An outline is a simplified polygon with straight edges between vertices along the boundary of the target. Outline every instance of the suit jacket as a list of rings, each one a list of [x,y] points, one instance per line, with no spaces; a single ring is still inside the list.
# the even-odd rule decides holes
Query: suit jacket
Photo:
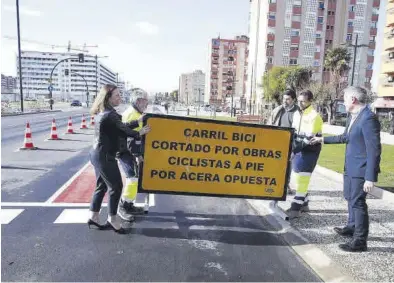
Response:
[[[351,115],[349,115],[347,121],[344,133],[342,135],[326,137],[324,139],[324,144],[346,143],[345,162],[344,171],[346,176],[362,178],[368,181],[377,182],[380,171],[381,150],[380,129],[380,122],[374,113],[366,106],[359,114],[355,121],[353,123],[348,134],[348,130],[351,119]]]

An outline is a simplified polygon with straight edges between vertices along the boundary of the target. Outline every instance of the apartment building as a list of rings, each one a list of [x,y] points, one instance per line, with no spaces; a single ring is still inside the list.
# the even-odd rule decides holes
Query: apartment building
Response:
[[[1,92],[13,92],[17,86],[17,78],[12,76],[6,76],[2,74],[1,75]]]
[[[52,84],[53,88],[52,95],[53,99],[58,100],[70,100],[77,99],[81,101],[86,101],[87,97],[87,90],[91,101],[102,85],[110,83],[116,85],[116,73],[102,63],[94,56],[84,54],[84,63],[79,63],[77,53],[64,53],[31,51],[22,51],[22,85],[24,96],[34,98],[43,98],[48,97],[48,92],[50,74],[54,66],[60,61],[67,58],[69,59],[59,64],[54,71],[52,77]],[[18,57],[16,59],[18,81],[20,73],[19,70]],[[65,75],[65,69],[69,69],[69,75]],[[19,92],[19,85],[17,85],[18,90]]]
[[[378,89],[377,93],[378,97],[374,103],[374,107],[378,113],[387,113],[394,110],[394,0],[387,0],[385,9],[386,15],[386,21],[384,31],[381,59],[381,72],[379,76]]]
[[[215,38],[210,41],[209,46],[208,66],[206,76],[206,81],[204,101],[207,104],[223,105],[224,104],[228,104],[232,97],[235,101],[239,101],[245,97],[247,76],[248,58],[249,51],[248,47],[249,43],[249,38],[244,35],[240,36],[236,36],[235,39],[229,39]]]
[[[179,81],[179,102],[183,103],[187,105],[196,105],[204,103],[205,75],[201,70],[197,70],[191,73],[181,74]]]
[[[251,101],[253,109],[262,111],[263,97],[262,89],[259,85],[262,76],[274,66],[304,66],[313,68],[313,79],[317,81],[330,82],[330,74],[324,67],[324,56],[327,50],[340,46],[347,46],[353,59],[354,48],[349,45],[355,44],[357,34],[357,45],[366,46],[358,48],[354,67],[351,59],[350,77],[354,71],[353,85],[370,88],[373,69],[379,13],[380,0],[250,0],[250,7],[249,34],[250,40],[250,62],[247,74],[254,74],[248,77],[247,90],[248,97],[246,101]],[[352,78],[345,77],[344,81],[350,83]]]

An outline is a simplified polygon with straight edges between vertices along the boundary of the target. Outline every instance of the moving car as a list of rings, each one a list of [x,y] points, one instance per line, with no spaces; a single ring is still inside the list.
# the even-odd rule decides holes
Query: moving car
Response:
[[[71,106],[82,106],[82,103],[78,100],[74,100],[71,102]]]

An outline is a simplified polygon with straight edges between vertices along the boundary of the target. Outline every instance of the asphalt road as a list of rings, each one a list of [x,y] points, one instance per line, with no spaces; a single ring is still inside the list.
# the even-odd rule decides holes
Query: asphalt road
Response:
[[[128,226],[128,235],[119,235],[111,231],[100,231],[88,228],[84,222],[88,212],[87,206],[71,207],[62,204],[52,207],[45,206],[44,202],[62,185],[88,161],[87,153],[91,144],[92,130],[88,129],[63,141],[42,141],[47,135],[46,131],[33,135],[39,147],[45,149],[32,152],[14,152],[16,145],[14,141],[5,146],[7,160],[2,160],[2,203],[8,202],[7,206],[2,206],[2,215],[17,214],[10,221],[2,223],[1,277],[5,281],[187,281],[321,281],[282,239],[284,231],[278,231],[270,225],[267,216],[260,216],[244,199],[233,199],[185,196],[155,195],[155,206],[151,207],[148,215],[139,217],[134,224]],[[73,214],[77,221],[61,221],[65,215]],[[37,120],[44,124],[53,118],[40,116]],[[101,222],[105,221],[107,211],[105,207],[101,210]],[[25,202],[43,203],[34,206],[24,205]],[[67,120],[70,113],[63,113]],[[12,178],[20,180],[12,183]],[[161,110],[153,107],[154,112]],[[2,156],[5,151],[2,144]]]

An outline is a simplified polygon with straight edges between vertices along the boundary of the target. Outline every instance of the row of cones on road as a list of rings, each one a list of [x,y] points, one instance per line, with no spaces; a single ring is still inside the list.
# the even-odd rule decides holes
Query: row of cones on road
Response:
[[[25,132],[24,143],[23,147],[19,148],[22,150],[32,150],[39,149],[33,145],[32,136],[30,125],[30,124],[31,123],[27,122]],[[62,139],[58,137],[56,123],[54,118],[52,122],[50,137],[49,136],[48,140],[60,140]],[[73,118],[69,117],[66,133],[67,134],[74,134],[74,132],[72,124],[72,119]],[[88,127],[86,121],[85,116],[83,113],[80,129],[88,129]],[[91,116],[90,122],[90,126],[94,126],[95,125],[94,116]]]

